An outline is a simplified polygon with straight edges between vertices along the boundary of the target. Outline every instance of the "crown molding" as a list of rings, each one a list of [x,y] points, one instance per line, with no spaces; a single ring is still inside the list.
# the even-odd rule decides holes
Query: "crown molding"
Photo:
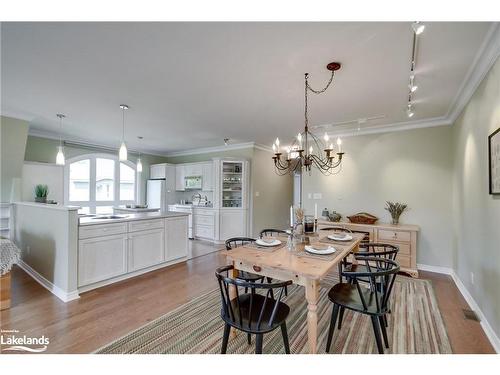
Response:
[[[446,116],[452,124],[456,121],[489,71],[500,55],[500,23],[494,22],[490,28],[485,39],[480,47],[478,52],[455,97],[450,106]]]
[[[163,155],[169,157],[183,156],[192,155],[203,154],[217,152],[250,148],[254,148],[256,144],[253,142],[244,142],[246,143],[241,143],[219,146],[199,148],[195,149],[191,149],[180,151],[168,152]]]
[[[393,132],[400,131],[418,129],[432,127],[452,125],[452,123],[450,119],[444,116],[427,119],[402,122],[396,123],[376,125],[361,130],[353,129],[345,129],[334,132],[328,132],[328,134],[334,137],[337,136],[347,137],[354,136],[360,136],[372,134]]]

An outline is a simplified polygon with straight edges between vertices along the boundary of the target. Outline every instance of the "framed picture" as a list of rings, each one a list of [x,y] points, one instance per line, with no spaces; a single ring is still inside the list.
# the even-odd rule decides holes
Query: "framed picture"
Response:
[[[500,195],[500,128],[499,128],[488,137],[489,166],[489,193],[493,195]]]

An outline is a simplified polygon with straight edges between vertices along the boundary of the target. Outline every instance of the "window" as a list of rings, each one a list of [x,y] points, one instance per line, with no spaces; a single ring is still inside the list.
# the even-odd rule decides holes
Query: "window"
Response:
[[[77,205],[83,207],[78,213],[90,213],[103,214],[112,213],[114,205],[115,206],[135,203],[136,199],[137,180],[136,167],[133,163],[127,161],[123,162],[119,162],[117,157],[112,155],[98,154],[92,154],[75,158],[68,160],[65,169],[65,203],[69,205]]]
[[[72,201],[88,201],[90,198],[89,190],[90,182],[90,160],[86,159],[87,160],[81,160],[70,164],[69,181],[69,199]]]

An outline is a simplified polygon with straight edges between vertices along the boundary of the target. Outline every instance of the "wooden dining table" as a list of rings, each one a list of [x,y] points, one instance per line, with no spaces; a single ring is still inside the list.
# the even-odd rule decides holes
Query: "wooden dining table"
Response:
[[[331,255],[311,255],[304,251],[305,243],[296,244],[294,251],[289,251],[286,245],[277,249],[258,247],[252,244],[237,247],[226,252],[227,260],[234,266],[231,277],[237,278],[239,271],[245,271],[282,281],[291,280],[295,284],[305,287],[305,295],[307,302],[307,310],[308,344],[310,353],[317,353],[318,323],[318,309],[320,282],[333,268],[338,266],[342,260],[352,252],[356,252],[363,237],[362,234],[352,233],[353,240],[343,242],[337,241],[330,243],[337,250]],[[310,245],[316,242],[325,242],[327,236],[332,232],[320,230],[312,235],[308,236]],[[236,298],[235,290],[230,290],[231,298]],[[287,237],[276,237],[286,244]]]

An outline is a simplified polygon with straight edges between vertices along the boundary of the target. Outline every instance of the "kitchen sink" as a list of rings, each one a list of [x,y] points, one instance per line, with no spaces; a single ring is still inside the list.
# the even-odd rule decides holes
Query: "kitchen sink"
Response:
[[[100,216],[92,217],[93,220],[101,220],[118,219],[122,219],[127,217],[129,215],[104,215]]]

